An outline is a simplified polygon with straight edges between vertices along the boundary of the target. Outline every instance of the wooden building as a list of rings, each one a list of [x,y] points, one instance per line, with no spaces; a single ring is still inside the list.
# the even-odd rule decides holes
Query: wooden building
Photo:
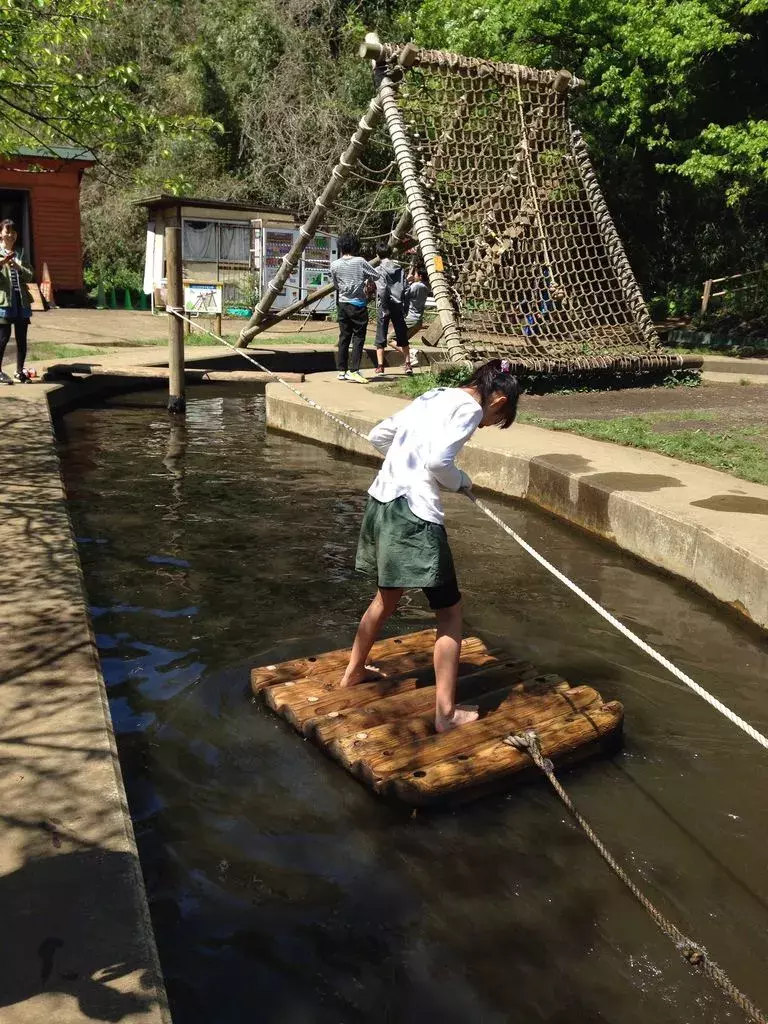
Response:
[[[52,147],[48,150],[20,149],[11,157],[0,157],[0,219],[10,218],[17,224],[20,244],[25,258],[34,266],[38,283],[43,277],[43,264],[47,265],[58,302],[65,297],[80,298],[84,289],[80,205],[80,184],[84,171],[95,163],[94,155],[86,150],[64,147]]]
[[[144,282],[144,292],[152,297],[153,308],[165,304],[165,268],[164,235],[166,226],[179,226],[181,230],[182,256],[185,287],[185,304],[189,310],[195,289],[216,288],[222,293],[217,301],[224,307],[235,306],[252,308],[257,297],[277,271],[285,254],[290,250],[302,220],[296,212],[270,206],[162,194],[141,200],[136,205],[145,207],[148,214]],[[274,305],[278,309],[328,282],[330,264],[337,254],[335,236],[317,235]],[[318,304],[314,311],[323,314],[334,304],[332,297]]]

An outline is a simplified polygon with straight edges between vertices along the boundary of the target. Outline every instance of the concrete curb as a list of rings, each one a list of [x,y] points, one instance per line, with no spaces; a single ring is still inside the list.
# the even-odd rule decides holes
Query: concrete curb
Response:
[[[655,566],[679,576],[743,614],[764,629],[768,626],[768,489],[659,455],[525,426],[517,426],[510,432],[488,431],[476,435],[463,451],[460,463],[478,487],[500,495],[528,501],[614,543]],[[267,426],[370,458],[377,458],[371,447],[274,383],[266,386]],[[301,386],[312,398],[366,434],[375,423],[404,405],[402,400],[346,385],[334,389],[327,382]],[[710,504],[719,497],[727,507],[730,494],[735,511],[740,511],[739,502],[755,502],[757,526],[749,543],[739,542],[739,517],[719,512]]]
[[[114,736],[77,549],[71,527],[47,403],[7,397],[0,405],[4,442],[4,480],[0,537],[7,555],[0,566],[2,664],[0,668],[0,753],[8,768],[0,779],[0,902],[7,943],[0,986],[1,1024],[36,1024],[43,1019],[68,1024],[94,1020],[119,1020],[127,1024],[170,1024],[170,1016]]]

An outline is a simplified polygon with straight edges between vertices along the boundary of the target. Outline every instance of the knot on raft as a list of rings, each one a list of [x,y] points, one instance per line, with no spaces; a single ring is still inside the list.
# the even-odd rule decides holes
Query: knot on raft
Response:
[[[522,733],[509,735],[504,738],[504,743],[528,754],[537,766],[548,775],[554,771],[554,766],[551,760],[543,756],[538,735],[534,730],[528,730]]]

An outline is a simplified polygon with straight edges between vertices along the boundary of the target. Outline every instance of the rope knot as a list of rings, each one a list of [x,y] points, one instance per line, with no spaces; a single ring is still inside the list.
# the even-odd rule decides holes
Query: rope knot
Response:
[[[701,966],[706,962],[707,958],[706,951],[698,947],[691,945],[687,945],[680,950],[683,957],[694,966]]]
[[[552,761],[544,757],[541,750],[540,741],[536,732],[532,730],[527,730],[523,733],[507,735],[502,742],[512,747],[528,754],[537,766],[548,775],[555,770]]]

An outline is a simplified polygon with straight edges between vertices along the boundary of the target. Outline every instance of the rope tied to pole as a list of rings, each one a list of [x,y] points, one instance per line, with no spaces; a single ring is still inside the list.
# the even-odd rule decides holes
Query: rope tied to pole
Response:
[[[559,798],[608,866],[630,891],[667,937],[671,939],[681,956],[710,979],[756,1024],[768,1024],[764,1014],[730,979],[723,969],[711,958],[705,948],[688,937],[656,907],[640,889],[616,860],[585,818],[580,813],[556,776],[552,761],[543,755],[538,735],[532,729],[520,733],[507,735],[502,742],[526,754],[544,774]]]

